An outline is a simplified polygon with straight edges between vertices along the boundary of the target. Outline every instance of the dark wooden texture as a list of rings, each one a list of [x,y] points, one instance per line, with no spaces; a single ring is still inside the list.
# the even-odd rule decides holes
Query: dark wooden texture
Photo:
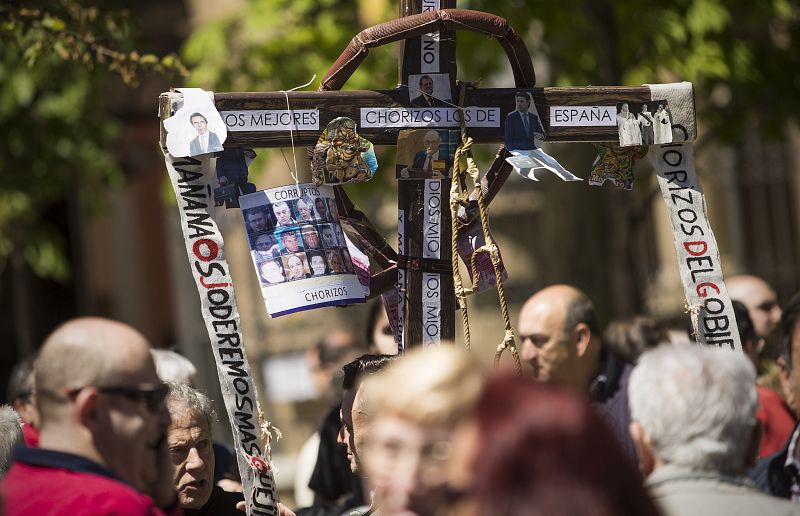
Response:
[[[547,135],[547,142],[618,142],[617,126],[605,127],[551,127],[549,121],[550,105],[614,106],[620,102],[642,102],[650,100],[649,87],[576,87],[572,88],[533,88],[534,99]],[[320,109],[320,129],[336,116],[347,116],[357,121],[360,127],[360,108],[374,107],[395,108],[409,107],[408,90],[402,89],[382,91],[296,92],[288,93],[292,109]],[[265,93],[215,93],[216,108],[220,111],[274,110],[286,110],[286,98],[281,92]],[[229,131],[225,148],[291,147],[291,138],[286,131],[270,132],[266,131],[252,132]],[[501,122],[514,108],[514,88],[493,89],[467,89],[465,105],[470,106],[497,107],[501,108]],[[360,129],[359,133],[377,145],[395,145],[400,128]],[[503,143],[503,126],[496,128],[470,128],[470,134],[478,143]],[[294,134],[295,146],[307,146],[316,144],[320,131],[299,131]],[[172,114],[162,112],[162,120]],[[161,101],[162,110],[170,103]]]
[[[398,208],[405,211],[405,227],[406,255],[411,260],[423,257],[423,226],[427,207],[424,202],[425,180],[399,180],[398,185]],[[407,349],[422,344],[426,321],[431,319],[430,312],[425,310],[423,295],[424,272],[409,267],[406,272],[404,285],[400,285],[401,293],[405,298],[404,340]],[[440,308],[438,315],[440,328],[438,339],[455,339],[455,313],[456,307],[452,273],[437,274],[439,280],[437,292]],[[452,100],[458,98],[456,87],[456,44],[454,31],[442,31],[439,35],[439,69],[423,72],[449,74]],[[409,76],[423,73],[421,69],[421,38],[408,38],[401,45],[399,80],[402,85],[409,85]],[[442,198],[440,203],[441,259],[449,259],[451,219],[449,209],[449,180],[439,181]],[[401,0],[400,16],[406,16],[423,12],[424,0]],[[475,133],[474,137],[482,139],[503,139],[500,131],[489,130],[484,134]],[[408,90],[403,87],[402,96],[398,99],[401,106],[409,106]],[[379,137],[392,138],[396,144],[398,131],[385,130]],[[456,0],[441,0],[439,8],[456,8]],[[500,96],[491,99],[480,99],[489,102],[500,100]],[[488,105],[476,99],[476,105]],[[381,140],[376,136],[374,144]],[[509,104],[513,104],[513,94]]]

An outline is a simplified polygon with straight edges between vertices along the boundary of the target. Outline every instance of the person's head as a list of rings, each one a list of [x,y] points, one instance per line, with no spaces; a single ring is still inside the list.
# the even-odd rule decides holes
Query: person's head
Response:
[[[293,230],[291,231],[285,231],[281,233],[281,239],[284,246],[287,251],[293,253],[300,251],[300,232]]]
[[[787,402],[796,415],[800,414],[800,293],[794,296],[786,306],[781,318],[781,332],[783,336],[783,350],[778,362],[780,369],[780,377],[782,389]]]
[[[0,405],[0,481],[4,477],[10,466],[12,451],[17,445],[24,442],[22,427],[22,422],[19,415],[11,405]]]
[[[620,107],[620,112],[623,114],[627,114],[629,111],[629,107],[627,103],[623,103]]]
[[[341,256],[338,251],[328,251],[327,254],[328,258],[328,262],[329,268],[331,273],[336,273],[336,274],[344,272],[343,264]]]
[[[285,280],[283,268],[278,259],[277,259],[263,261],[259,266],[260,275],[263,282],[269,284],[281,283]]]
[[[531,100],[528,93],[524,92],[517,92],[515,95],[515,100],[516,110],[522,113],[527,113],[529,109]]]
[[[255,239],[254,246],[255,251],[257,252],[259,256],[264,257],[271,256],[272,250],[276,243],[274,237],[271,235],[266,234],[262,234]]]
[[[301,234],[304,245],[306,249],[316,249],[320,248],[320,240],[319,235],[314,227],[310,225],[306,225],[301,227]]]
[[[540,381],[550,381],[583,389],[587,388],[599,365],[601,346],[598,327],[592,302],[582,291],[567,285],[555,285],[543,289],[528,299],[522,307],[519,317],[518,325],[521,342],[521,358],[531,366],[535,378]]]
[[[338,243],[335,234],[330,226],[324,226],[321,231],[323,243],[324,247],[328,248],[337,247]]]
[[[307,357],[317,393],[321,395],[333,390],[337,394],[341,393],[342,366],[354,359],[358,351],[355,339],[351,332],[343,329],[336,329],[328,332],[309,350]],[[338,379],[335,383],[334,378]]]
[[[663,104],[659,104],[657,108],[657,112],[660,112],[664,110],[664,108]]]
[[[200,136],[207,132],[207,120],[205,116],[200,113],[196,112],[190,116],[190,122]]]
[[[288,225],[292,223],[292,218],[291,209],[288,203],[283,201],[280,201],[273,204],[272,208],[278,225]]]
[[[649,316],[638,315],[613,321],[607,326],[603,334],[603,341],[609,351],[626,362],[632,364],[636,363],[640,355],[646,351],[664,343],[671,342],[668,331]]]
[[[342,386],[344,393],[340,413],[342,425],[337,440],[340,445],[346,448],[350,467],[353,473],[360,473],[362,465],[359,453],[359,449],[369,425],[369,415],[366,410],[359,395],[361,384],[365,377],[375,374],[395,359],[397,355],[381,355],[365,354],[342,366],[343,375]]]
[[[781,311],[775,291],[761,278],[751,275],[737,275],[726,279],[725,282],[730,298],[740,302],[746,306],[755,331],[756,337],[759,341],[759,345],[763,346],[764,339],[771,339],[777,336],[781,318]]]
[[[192,362],[182,355],[172,350],[164,349],[151,349],[151,354],[155,363],[158,376],[164,382],[169,382],[186,384],[190,386],[194,384],[194,379],[197,371]]]
[[[10,375],[7,390],[7,399],[13,406],[23,423],[28,424],[33,426],[37,426],[38,416],[35,405],[34,394],[34,383],[33,358],[28,358],[17,363],[13,368]]]
[[[310,221],[314,220],[314,203],[310,197],[306,196],[302,196],[297,202],[297,210],[299,214],[300,219],[304,221]]]
[[[631,418],[630,432],[636,447],[642,473],[647,475],[660,465],[670,464],[695,470],[715,472],[735,476],[743,474],[754,454],[758,441],[756,410],[755,370],[749,360],[741,353],[715,347],[664,345],[643,355],[631,375],[628,389]]]
[[[550,385],[543,385],[523,376],[504,374],[489,379],[471,413],[457,429],[453,438],[453,455],[447,466],[448,486],[443,492],[458,500],[454,513],[465,516],[492,514],[498,516],[536,515],[549,516],[589,515],[594,516],[642,516],[659,514],[642,486],[639,476],[604,419],[592,409],[582,396]]]
[[[300,279],[304,277],[305,273],[305,269],[303,261],[300,256],[295,254],[296,255],[291,255],[286,258],[287,271],[288,279]]]
[[[442,142],[441,138],[439,134],[436,130],[429,130],[424,134],[423,141],[427,154],[431,155],[438,152],[440,146]]]
[[[78,318],[62,324],[46,340],[35,363],[36,396],[41,426],[41,448],[66,451],[89,458],[116,472],[121,478],[138,490],[146,492],[161,478],[158,465],[167,459],[166,432],[171,420],[164,404],[168,388],[159,380],[146,338],[133,328],[123,323],[101,318]]]
[[[754,327],[747,308],[743,303],[733,300],[732,306],[735,317],[741,345],[744,352],[756,369],[758,368],[758,352],[759,350],[755,333]]]
[[[328,211],[326,203],[324,198],[318,196],[314,202],[316,208],[317,214],[318,212],[320,218],[326,220],[328,219]]]
[[[381,299],[376,299],[372,304],[368,312],[366,328],[367,329],[366,340],[368,347],[370,353],[390,354],[393,355],[398,353],[397,345],[389,319]]]
[[[173,481],[180,506],[187,509],[197,509],[206,504],[214,486],[213,477],[215,458],[212,443],[212,424],[217,418],[211,400],[202,392],[184,384],[170,383],[167,405],[172,421],[168,434],[168,445],[173,471]]]
[[[642,105],[642,111],[643,113],[647,113],[649,112],[649,108],[647,104],[646,103]]]
[[[419,84],[420,90],[427,95],[432,95],[434,88],[434,82],[432,78],[428,75],[423,75],[420,77]]]
[[[385,515],[430,514],[430,493],[445,481],[444,466],[452,451],[451,434],[456,425],[471,409],[479,394],[484,378],[483,372],[474,355],[444,342],[439,348],[415,349],[380,373],[366,380],[362,405],[371,417],[370,425],[361,438],[362,460],[367,479],[374,492],[375,503]]]
[[[314,276],[320,276],[324,275],[328,273],[327,265],[324,258],[322,254],[318,252],[308,253],[309,259],[309,264],[311,271]]]
[[[250,228],[252,232],[260,232],[265,231],[268,227],[268,221],[266,213],[260,209],[250,210],[247,214],[247,221]]]

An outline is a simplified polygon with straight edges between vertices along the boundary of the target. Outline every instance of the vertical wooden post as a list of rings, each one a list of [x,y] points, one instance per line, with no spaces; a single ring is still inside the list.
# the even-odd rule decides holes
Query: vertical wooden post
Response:
[[[441,339],[455,339],[455,299],[452,273],[439,266],[434,273],[422,260],[429,259],[450,262],[451,222],[449,207],[449,179],[439,180],[400,180],[398,186],[398,220],[399,246],[398,281],[400,304],[399,344],[401,352],[409,346],[424,345],[438,345]],[[421,74],[448,74],[452,99],[457,99],[456,82],[456,53],[455,30],[442,32],[404,40],[401,44],[399,83],[415,88],[409,81],[409,76]],[[429,11],[456,7],[456,0],[400,0],[400,17]]]

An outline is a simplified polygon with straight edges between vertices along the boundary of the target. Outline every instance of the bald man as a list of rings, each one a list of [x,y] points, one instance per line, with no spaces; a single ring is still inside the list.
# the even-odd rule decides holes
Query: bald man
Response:
[[[82,514],[164,515],[163,507],[171,514],[181,514],[173,484],[166,434],[171,421],[164,402],[168,390],[159,379],[145,338],[131,327],[122,323],[100,318],[83,318],[70,321],[57,328],[45,341],[35,364],[36,403],[40,419],[40,449],[21,449],[4,483],[5,515]]]
[[[530,372],[539,381],[553,383],[587,392],[594,405],[606,417],[631,459],[636,460],[635,448],[628,432],[630,417],[627,399],[627,383],[632,368],[608,352],[602,344],[592,301],[583,292],[569,285],[553,285],[539,291],[525,302],[519,314],[518,329],[521,341],[521,359],[530,366]]]
[[[740,302],[746,306],[757,338],[757,348],[759,352],[764,351],[769,354],[771,359],[775,359],[780,350],[780,346],[776,339],[780,323],[782,311],[778,303],[776,293],[763,279],[752,275],[737,275],[726,279],[725,282],[730,298]],[[769,345],[768,349],[764,349],[765,345]]]

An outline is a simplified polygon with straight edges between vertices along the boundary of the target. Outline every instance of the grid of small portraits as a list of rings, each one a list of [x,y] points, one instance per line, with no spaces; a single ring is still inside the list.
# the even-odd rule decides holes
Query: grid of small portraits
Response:
[[[322,197],[313,198],[305,196],[298,199],[269,203],[243,210],[243,215],[255,265],[262,285],[267,286],[306,278],[355,273],[343,233],[338,223],[339,219],[334,200]]]

